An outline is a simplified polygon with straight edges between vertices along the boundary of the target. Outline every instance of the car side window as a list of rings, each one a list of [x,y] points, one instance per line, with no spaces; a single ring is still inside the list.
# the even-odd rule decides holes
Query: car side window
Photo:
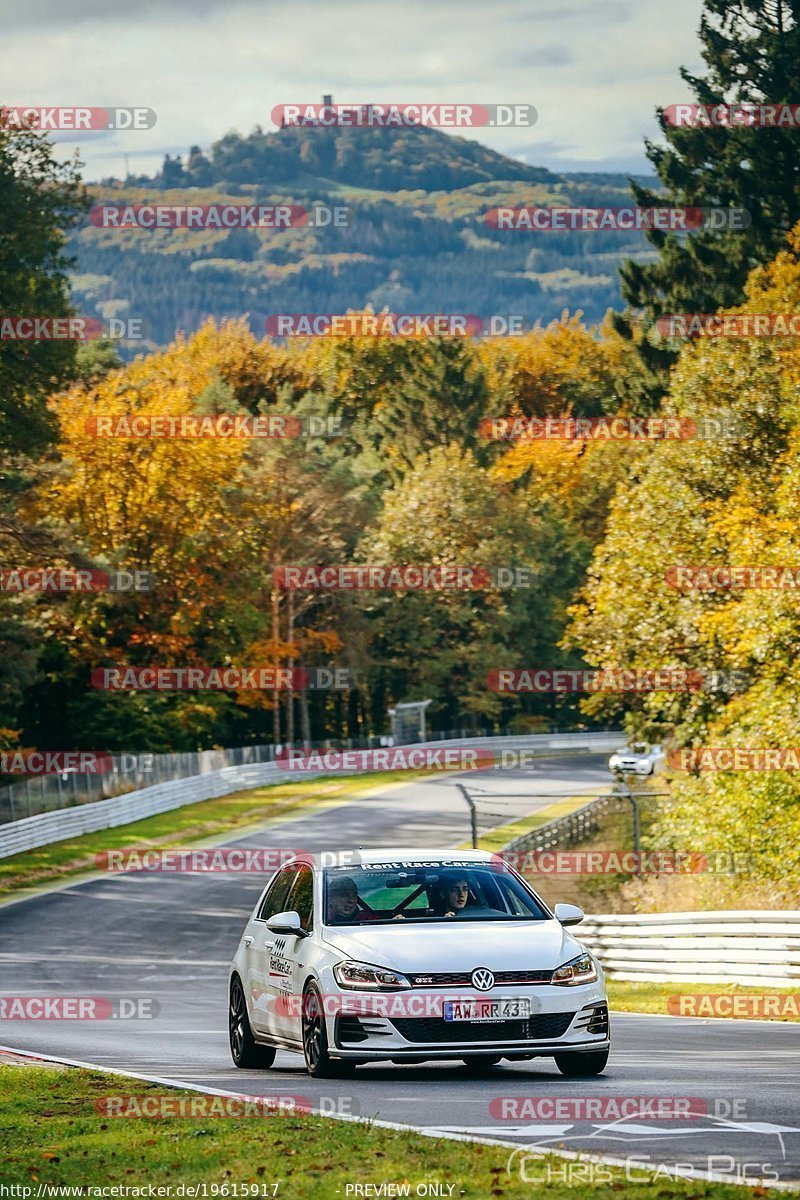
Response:
[[[286,906],[288,911],[296,911],[300,917],[301,927],[305,930],[309,930],[312,925],[313,903],[313,871],[309,866],[305,865],[299,868],[290,892]]]
[[[295,865],[290,864],[282,868],[265,896],[258,914],[258,919],[267,920],[276,914],[288,910],[286,902],[290,888],[295,879],[299,868]]]

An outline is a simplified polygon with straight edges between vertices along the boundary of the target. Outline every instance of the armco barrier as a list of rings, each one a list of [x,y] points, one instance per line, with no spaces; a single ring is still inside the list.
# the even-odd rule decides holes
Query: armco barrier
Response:
[[[185,778],[141,789],[108,799],[21,819],[0,826],[0,858],[90,832],[119,826],[196,802],[226,795],[236,791],[278,781],[286,775],[273,764],[265,763],[239,767],[229,767],[200,776]]]
[[[27,776],[0,786],[0,824],[83,804],[97,802],[130,792],[231,767],[275,762],[286,747],[269,744],[251,744],[237,747],[172,753],[117,752],[111,755],[113,769],[86,773],[77,771]],[[380,749],[388,743],[385,735],[369,735],[355,738],[327,739],[313,745],[318,750],[343,750]],[[450,729],[429,732],[427,743],[493,737],[489,732]],[[559,731],[551,731],[547,736],[554,739]],[[612,730],[615,739],[618,731]]]
[[[752,910],[641,914],[605,914],[588,916],[574,934],[597,955],[610,979],[638,982],[725,983],[778,987],[800,987],[800,910]]]
[[[106,799],[27,817],[0,825],[0,858],[101,829],[116,827],[189,804],[272,783],[314,776],[284,771],[272,762],[227,767],[200,775],[158,784]],[[572,734],[460,738],[416,744],[425,747],[441,746],[523,750],[538,752],[564,750],[606,752],[618,747],[622,735],[605,733],[576,733]]]
[[[551,821],[515,839],[503,848],[504,852],[515,852],[519,854],[547,851],[583,842],[602,829],[602,817],[626,804],[626,797],[616,793],[596,798],[574,812]]]

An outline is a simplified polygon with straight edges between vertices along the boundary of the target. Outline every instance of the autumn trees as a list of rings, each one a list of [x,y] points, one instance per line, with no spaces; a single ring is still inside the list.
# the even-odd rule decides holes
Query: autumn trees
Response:
[[[576,319],[567,319],[516,340],[334,338],[281,347],[254,338],[242,323],[211,324],[161,353],[83,380],[52,395],[62,461],[38,487],[36,519],[63,531],[87,563],[151,570],[156,583],[152,593],[61,597],[41,606],[46,680],[28,691],[22,718],[38,740],[166,749],[269,740],[298,742],[385,732],[387,707],[401,700],[431,698],[433,727],[627,721],[632,733],[681,745],[770,744],[791,739],[797,702],[796,651],[799,633],[794,595],[784,591],[695,591],[675,587],[669,571],[678,565],[794,561],[796,544],[798,358],[794,339],[704,339],[685,345],[662,414],[709,421],[706,437],[646,442],[563,438],[491,441],[481,421],[497,415],[588,416],[635,413],[640,378],[636,355],[609,329],[589,331]],[[97,693],[87,682],[93,666],[118,664],[339,666],[352,674],[345,693]],[[797,807],[791,778],[682,777],[666,827],[673,838],[701,828],[725,847],[755,844],[751,809],[792,835]],[[487,684],[488,672],[502,668],[584,666],[736,672],[747,691],[718,688],[622,697],[501,696]],[[532,587],[440,592],[288,590],[275,581],[281,565],[440,563],[529,570]],[[101,438],[86,434],[99,413],[152,415],[291,414],[326,435],[260,439]],[[746,310],[794,312],[800,300],[799,237],[774,262],[750,275]]]
[[[740,674],[746,682],[731,691],[724,687],[681,693],[654,693],[640,701],[628,718],[634,731],[684,746],[790,747],[798,744],[800,616],[796,591],[769,587],[700,588],[677,586],[676,566],[768,567],[795,566],[800,556],[797,509],[800,492],[800,410],[797,397],[800,360],[796,338],[705,338],[683,349],[667,403],[675,413],[713,418],[728,430],[722,436],[689,442],[655,443],[644,451],[635,476],[614,495],[605,538],[596,549],[568,636],[591,664],[686,668]],[[681,845],[690,834],[705,848],[758,852],[769,870],[781,874],[784,850],[797,845],[800,832],[800,788],[792,771],[680,774],[664,827]],[[795,313],[800,302],[800,227],[773,263],[750,274],[743,307],[731,311]]]
[[[575,319],[525,336],[514,347],[462,338],[356,338],[320,340],[283,347],[255,339],[242,322],[207,323],[197,334],[121,368],[109,363],[52,396],[50,412],[60,431],[60,463],[39,486],[37,522],[67,534],[81,560],[100,568],[149,571],[155,584],[148,592],[57,597],[40,606],[45,679],[29,692],[21,717],[35,740],[168,749],[259,740],[296,741],[384,732],[388,706],[405,698],[432,698],[437,724],[507,723],[526,716],[553,721],[558,705],[497,696],[487,685],[487,673],[499,667],[565,660],[558,647],[568,603],[604,519],[590,512],[594,491],[605,497],[608,480],[593,488],[590,469],[575,468],[576,446],[551,447],[547,469],[519,447],[486,439],[481,424],[485,417],[525,406],[556,414],[613,409],[623,373],[614,373],[625,348],[609,334],[599,341]],[[121,663],[136,665],[337,666],[348,670],[354,685],[344,694],[96,692],[88,683],[92,668]],[[492,586],[470,592],[292,591],[275,584],[280,566],[347,562],[522,567],[531,581],[527,588]],[[98,417],[126,415],[153,419],[186,416],[291,414],[301,436],[269,439],[98,436]],[[574,720],[575,703],[560,718]]]

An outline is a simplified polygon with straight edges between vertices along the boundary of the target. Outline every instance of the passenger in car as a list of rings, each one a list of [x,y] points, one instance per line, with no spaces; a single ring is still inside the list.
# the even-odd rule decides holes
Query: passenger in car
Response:
[[[341,876],[333,879],[328,885],[328,923],[334,923],[338,921],[351,921],[358,912],[358,890],[355,881],[349,876]]]
[[[431,897],[431,906],[436,916],[454,917],[460,914],[467,908],[470,897],[470,887],[467,879],[463,874],[438,880],[438,884]]]

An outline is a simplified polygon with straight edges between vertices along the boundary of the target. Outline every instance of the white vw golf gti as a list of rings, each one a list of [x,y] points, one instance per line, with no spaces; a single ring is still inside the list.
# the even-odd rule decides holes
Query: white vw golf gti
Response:
[[[584,917],[578,907],[559,903],[553,912],[504,860],[485,852],[400,849],[298,855],[273,875],[247,923],[230,970],[229,1027],[232,1058],[238,1068],[271,1067],[278,1047],[303,1053],[311,1076],[341,1075],[359,1064],[381,1060],[407,1064],[434,1059],[461,1060],[478,1071],[503,1059],[519,1060],[551,1055],[563,1075],[593,1076],[605,1069],[610,1045],[607,1000],[601,964],[568,930]]]

